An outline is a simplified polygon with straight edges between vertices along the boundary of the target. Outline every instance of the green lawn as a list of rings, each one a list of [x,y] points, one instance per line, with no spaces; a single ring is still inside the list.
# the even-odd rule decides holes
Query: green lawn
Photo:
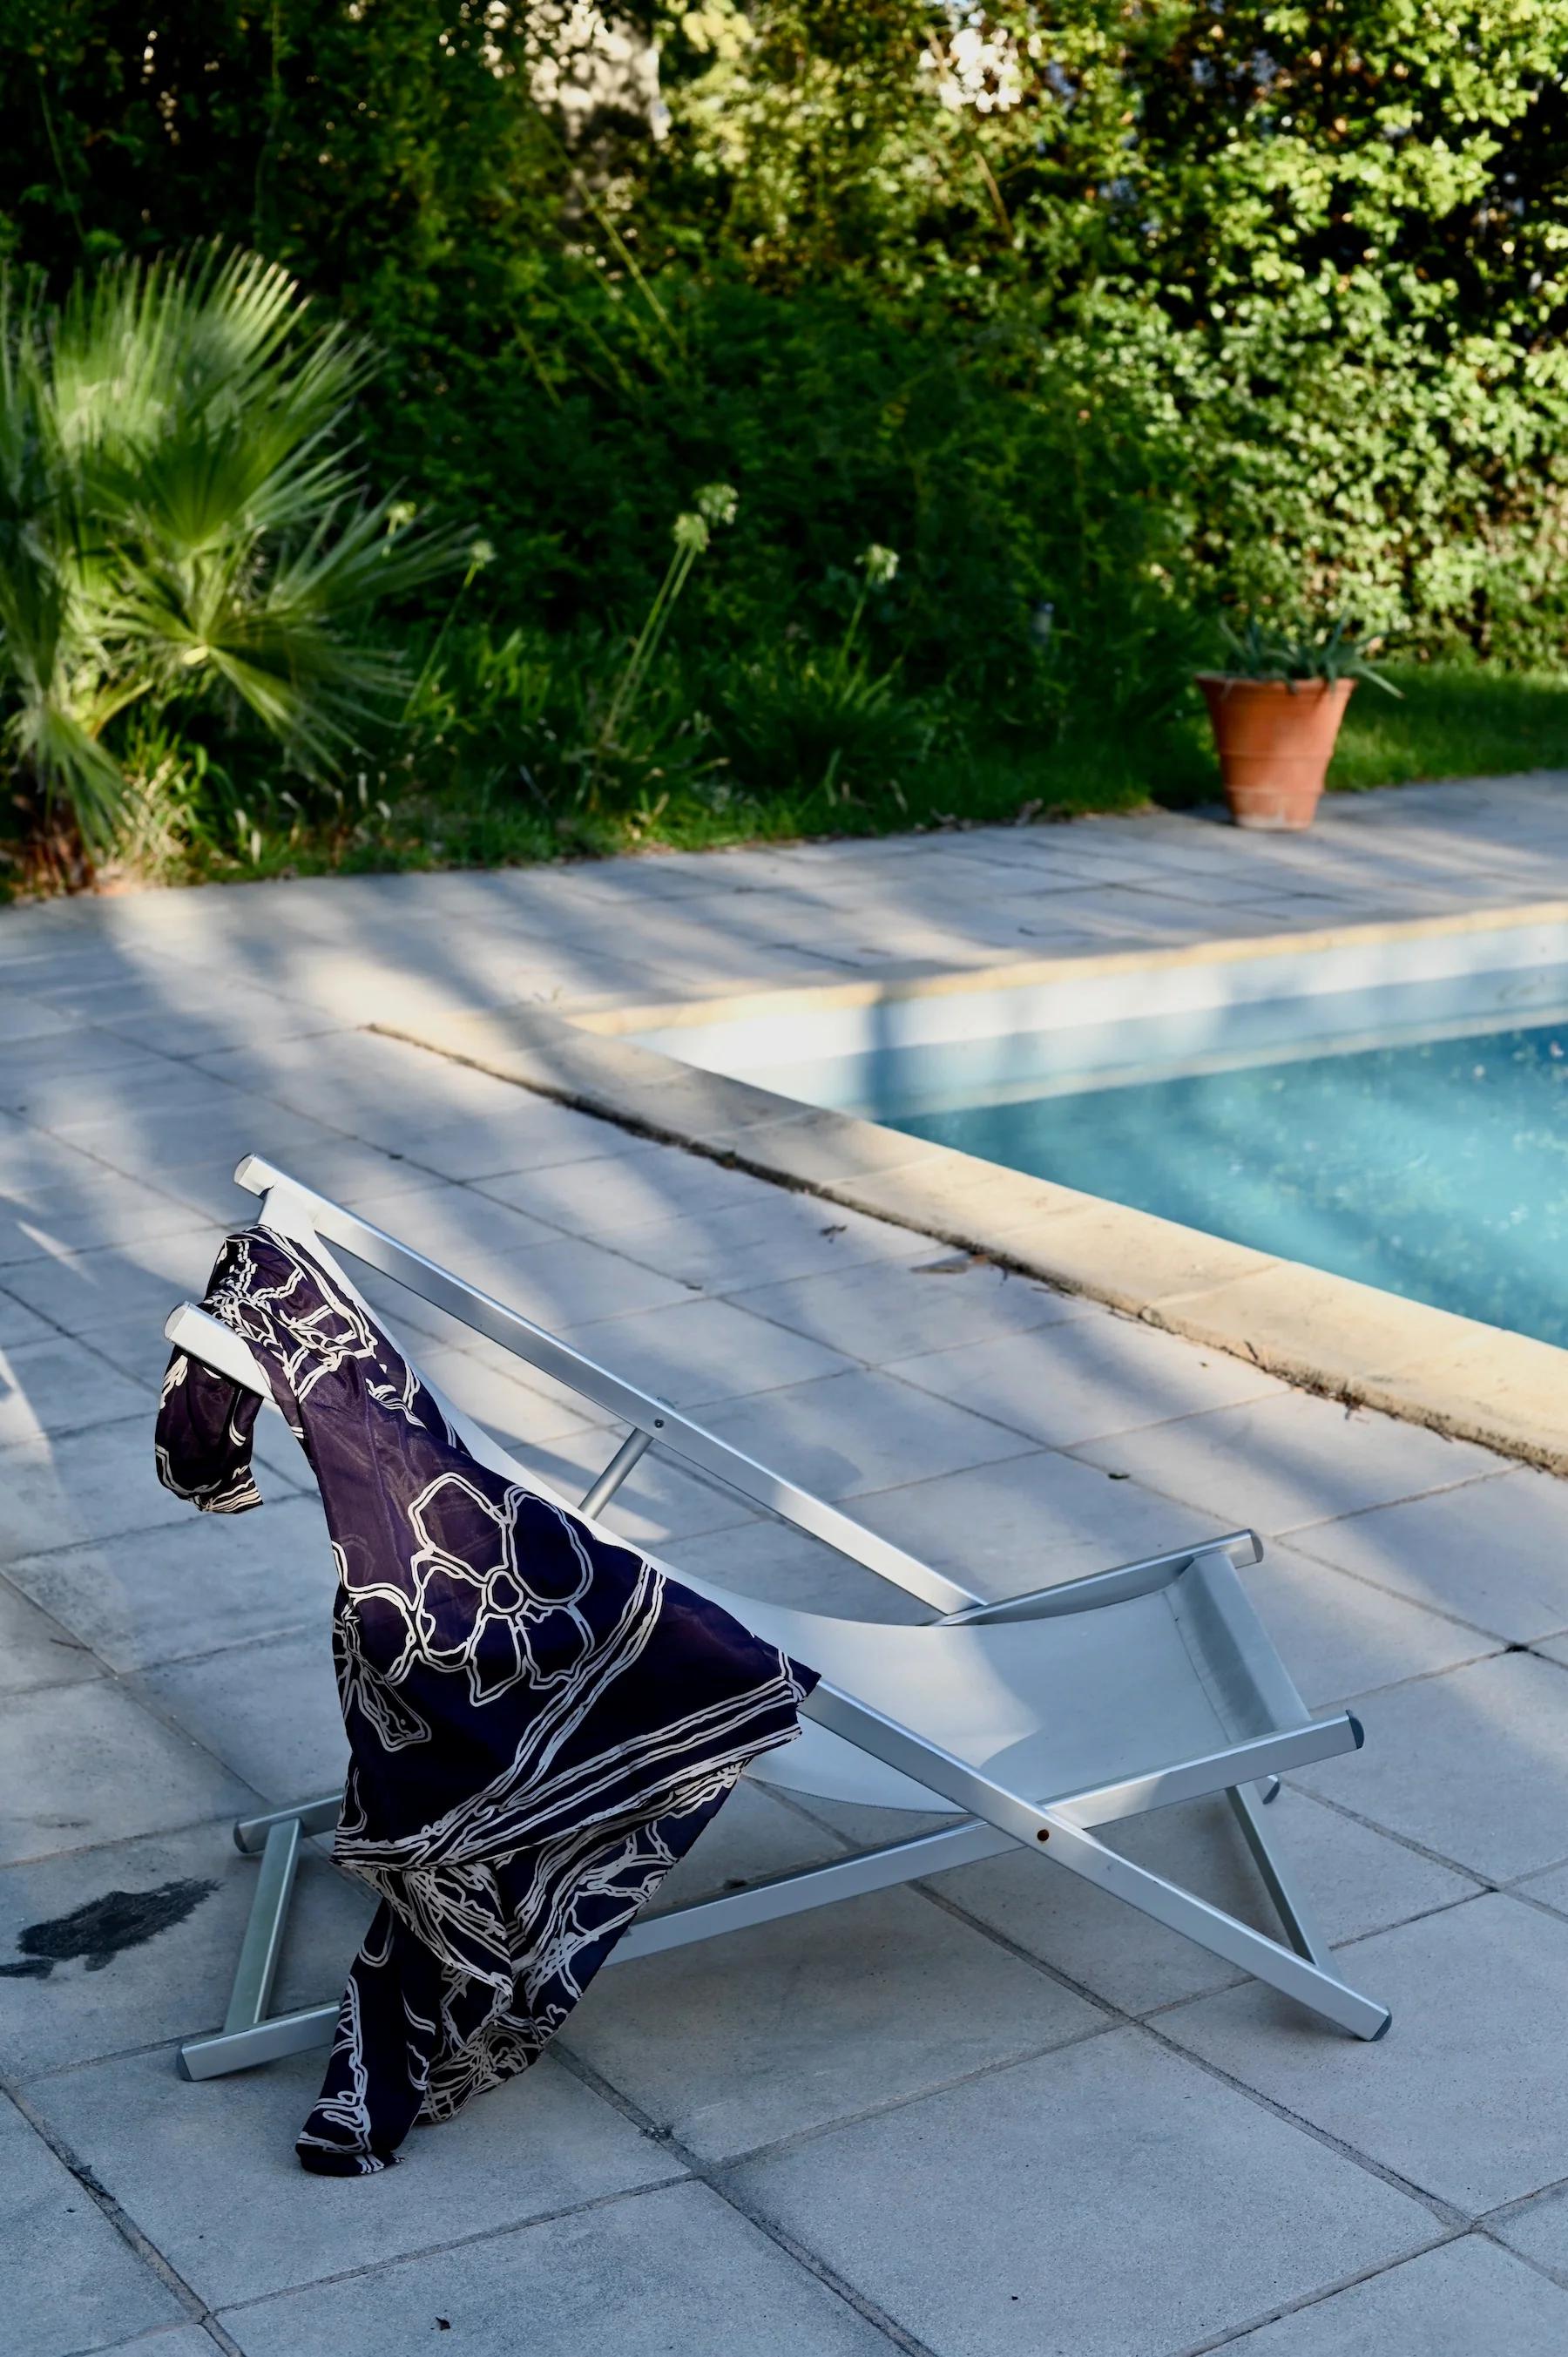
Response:
[[[1568,770],[1568,676],[1509,673],[1435,666],[1391,668],[1389,676],[1403,692],[1400,703],[1367,686],[1359,687],[1349,707],[1330,779],[1330,789],[1354,791],[1393,783],[1466,776],[1494,776],[1541,769]]]
[[[1099,740],[1089,729],[1031,756],[1021,752],[918,766],[900,784],[846,802],[816,791],[752,800],[737,791],[723,804],[690,794],[649,795],[637,809],[556,818],[515,793],[422,799],[415,791],[393,806],[390,819],[353,812],[338,829],[263,833],[256,856],[238,860],[209,852],[191,862],[192,876],[239,877],[295,873],[500,865],[658,846],[687,849],[822,835],[871,836],[920,828],[1066,818],[1090,812],[1191,807],[1218,800],[1218,778],[1205,716],[1196,708],[1159,733],[1137,741]],[[1568,677],[1497,673],[1477,667],[1426,665],[1391,669],[1401,701],[1362,684],[1352,700],[1330,777],[1330,789],[1349,791],[1427,780],[1568,768]]]

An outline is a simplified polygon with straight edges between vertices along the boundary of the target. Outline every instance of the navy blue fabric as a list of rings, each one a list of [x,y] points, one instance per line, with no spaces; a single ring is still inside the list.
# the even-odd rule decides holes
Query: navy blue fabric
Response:
[[[295,1243],[257,1226],[227,1240],[202,1306],[246,1340],[317,1475],[338,1566],[332,1645],[351,1758],[335,1855],[382,1900],[349,1978],[323,2090],[295,2147],[305,2167],[327,2174],[366,2174],[387,2166],[412,2124],[439,2121],[536,2059],[628,1924],[715,1813],[751,1757],[791,1738],[815,1674],[754,1637],[727,1611],[682,1587],[549,1498],[476,1461],[419,1377],[353,1294]],[[166,1377],[156,1437],[159,1479],[206,1512],[242,1512],[261,1502],[249,1466],[257,1398],[177,1352]]]

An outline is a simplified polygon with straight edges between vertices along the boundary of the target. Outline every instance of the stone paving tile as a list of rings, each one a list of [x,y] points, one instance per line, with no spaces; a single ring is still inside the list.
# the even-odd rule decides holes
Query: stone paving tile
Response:
[[[828,1273],[835,1275],[861,1263],[895,1262],[930,1254],[928,1236],[810,1197],[786,1194],[725,1210],[699,1212],[635,1229],[617,1230],[615,1247],[631,1259],[712,1295]]]
[[[167,1060],[104,1029],[83,1028],[48,1042],[15,1046],[0,1041],[0,1109],[10,1116],[37,1103],[47,1090],[60,1091],[70,1078],[80,1082],[104,1071],[151,1071]]]
[[[1350,2357],[1375,2351],[1379,2357],[1448,2357],[1506,2348],[1509,2357],[1556,2357],[1568,2342],[1568,2295],[1478,2235],[1471,2235],[1400,2264],[1373,2277],[1225,2345],[1237,2357]]]
[[[1356,1706],[1367,1730],[1365,1749],[1297,1770],[1302,1785],[1490,1880],[1506,1881],[1568,1857],[1568,1672],[1527,1653],[1509,1653],[1370,1695]]]
[[[153,1453],[154,1401],[149,1398],[142,1414],[84,1433],[23,1442],[0,1452],[0,1485],[6,1497],[5,1518],[0,1528],[0,1565],[43,1552],[184,1521],[194,1510],[157,1483]],[[306,1469],[295,1444],[280,1425],[276,1433],[295,1459],[293,1468],[270,1437],[257,1439],[254,1456],[263,1490],[281,1497],[297,1491]]]
[[[44,1041],[71,1028],[70,1017],[44,1000],[18,992],[7,993],[6,1015],[8,1038],[13,1043]]]
[[[161,1311],[151,1317],[145,1310],[128,1315],[117,1315],[91,1324],[91,1347],[116,1369],[141,1384],[150,1417],[172,1351],[162,1330],[164,1318],[181,1298],[199,1299],[203,1286],[199,1283],[183,1291],[173,1287],[166,1293]],[[263,1413],[261,1427],[264,1446],[269,1418]],[[218,1232],[213,1230],[211,1240],[213,1256],[217,1250]],[[281,1426],[274,1425],[273,1433],[282,1432]]]
[[[791,1384],[709,1408],[703,1418],[707,1427],[744,1452],[829,1500],[854,1496],[922,1475],[932,1477],[1030,1453],[1021,1435],[875,1372],[857,1371]]]
[[[373,1197],[379,1208],[371,1219],[395,1230],[403,1224],[403,1206],[427,1190],[439,1189],[446,1181],[412,1158],[388,1158],[378,1147],[325,1131],[309,1137],[292,1137],[288,1123],[265,1118],[233,1127],[220,1151],[203,1154],[162,1175],[162,1187],[211,1222],[213,1252],[225,1232],[255,1218],[258,1198],[235,1183],[234,1172],[242,1158],[255,1153],[300,1183],[336,1200],[356,1203]],[[394,1200],[400,1208],[396,1219],[385,1216]]]
[[[466,1185],[436,1179],[431,1174],[388,1163],[378,1152],[371,1177],[350,1193],[329,1190],[369,1221],[481,1289],[489,1289],[490,1279],[511,1254],[539,1243],[561,1243],[561,1227],[482,1196]],[[396,1184],[398,1178],[420,1178],[419,1187]],[[383,1183],[390,1168],[392,1185]]]
[[[413,2135],[398,2167],[376,2178],[368,2201],[364,2180],[317,2178],[300,2169],[292,2147],[321,2083],[325,2052],[306,2054],[256,2071],[193,2084],[177,2079],[167,2050],[84,2067],[31,2083],[28,2100],[193,2288],[212,2306],[245,2300],[538,2218],[567,2207],[684,2175],[679,2164],[547,2055],[521,2077],[472,2104],[456,2121]]]
[[[671,1307],[565,1329],[563,1338],[618,1377],[686,1409],[856,1370],[857,1361],[727,1300],[691,1299]]]
[[[494,1093],[499,1082],[458,1067],[444,1090],[429,1059],[407,1042],[346,1027],[340,1018],[331,1033],[313,1039],[258,1038],[244,1046],[200,1057],[200,1069],[220,1087],[266,1096],[293,1112],[311,1118],[385,1117],[392,1102],[402,1100],[411,1127],[454,1109],[469,1091]]]
[[[1528,1876],[1511,1886],[1517,1895],[1551,1908],[1561,1913],[1568,1914],[1568,1865],[1560,1865],[1542,1873]]]
[[[929,1253],[891,1265],[873,1264],[850,1272],[736,1291],[740,1306],[872,1364],[1090,1314],[1093,1306],[1031,1281],[983,1265],[953,1270],[954,1254],[931,1242]]]
[[[392,1132],[407,1158],[449,1180],[482,1179],[531,1167],[533,1137],[540,1125],[535,1109],[539,1102],[512,1088],[512,1102],[502,1108],[443,1121],[427,1128],[407,1127],[394,1115]],[[383,1144],[388,1131],[378,1122],[365,1125],[369,1143]]]
[[[630,1544],[657,1551],[709,1532],[736,1528],[756,1519],[756,1510],[742,1497],[704,1475],[690,1471],[671,1458],[650,1453],[635,1467],[603,1513],[605,1523]],[[578,1501],[604,1468],[611,1453],[611,1437],[600,1429],[568,1436],[521,1453],[524,1465],[568,1501]]]
[[[1305,1552],[1420,1602],[1429,1603],[1505,1641],[1527,1641],[1568,1629],[1568,1484],[1546,1473],[1519,1467],[1465,1488],[1365,1512],[1300,1533],[1298,1543]]]
[[[440,1188],[444,1182],[413,1164],[387,1158],[348,1139],[325,1155],[310,1149],[294,1155],[263,1130],[252,1138],[244,1152],[258,1152],[293,1178],[343,1202],[354,1204],[372,1191],[377,1201],[376,1223],[397,1229],[400,1218],[387,1216],[393,1203],[402,1204],[425,1189]],[[189,1163],[164,1175],[163,1187],[207,1224],[210,1261],[224,1235],[255,1219],[259,1198],[237,1185],[234,1174],[241,1157],[228,1153]]]
[[[1240,1977],[1220,1959],[1044,1860],[1015,1853],[937,1877],[932,1886],[954,1903],[1115,2007],[1138,2014],[1233,1982]],[[1343,1941],[1475,1895],[1476,1884],[1291,1790],[1270,1807],[1267,1822],[1293,1878],[1327,1940]],[[1110,1846],[1280,1940],[1281,1929],[1226,1803],[1217,1800],[1164,1810],[1103,1833]]]
[[[233,1812],[254,1797],[217,1762],[121,1684],[86,1669],[92,1658],[71,1649],[67,1656],[80,1673],[70,1682],[34,1686],[12,1695],[0,1717],[0,1864],[38,1857]]]
[[[90,1192],[117,1186],[122,1201],[130,1191],[98,1158],[19,1116],[7,1113],[0,1120],[0,1184],[8,1197],[70,1200],[78,1191]],[[177,1070],[166,1065],[160,1071]]]
[[[741,2192],[940,2357],[1167,2357],[1330,2284],[1418,2250],[1438,2232],[1431,2212],[1240,2094],[1198,2073],[1130,2029],[1045,2056],[753,2161],[735,2173]]]
[[[205,1516],[186,1505],[181,1522],[22,1558],[6,1574],[27,1597],[91,1647],[113,1670],[125,1671],[271,1638],[289,1631],[309,1626],[327,1642],[337,1575],[321,1506],[315,1494],[285,1495],[241,1516]]]
[[[585,1235],[608,1238],[665,1220],[707,1214],[753,1203],[764,1183],[746,1173],[703,1157],[652,1145],[617,1130],[612,1135],[624,1141],[624,1151],[609,1145],[592,1159],[565,1161],[479,1182],[482,1195]]]
[[[414,1345],[413,1357],[423,1377],[441,1393],[450,1406],[477,1422],[510,1449],[526,1454],[553,1442],[599,1434],[607,1445],[613,1432],[608,1415],[585,1401],[576,1401],[565,1386],[536,1384],[521,1361],[496,1349],[488,1353],[444,1343],[424,1344],[423,1338]]]
[[[1348,1412],[1337,1404],[1304,1392],[1287,1391],[1281,1395],[1086,1445],[1079,1452],[1090,1460],[1127,1472],[1145,1485],[1195,1503],[1214,1504],[1262,1531],[1283,1535],[1369,1507],[1472,1480],[1503,1470],[1505,1462],[1483,1448],[1365,1411]]]
[[[1228,1534],[1236,1523],[1152,1493],[1131,1480],[1110,1480],[1101,1469],[1058,1452],[1034,1451],[1000,1461],[856,1497],[855,1518],[988,1598],[1015,1594]]]
[[[163,1193],[178,1197],[182,1172],[225,1161],[231,1171],[244,1154],[265,1151],[276,1162],[295,1165],[302,1176],[312,1166],[328,1178],[340,1171],[345,1177],[366,1167],[365,1152],[331,1125],[290,1114],[267,1098],[221,1089],[191,1068],[202,1092],[189,1103],[156,1113],[142,1112],[74,1124],[59,1133],[133,1181],[153,1175]]]
[[[60,1337],[21,1346],[0,1355],[0,1449],[45,1436],[92,1429],[102,1424],[136,1413],[146,1405],[145,1393],[82,1343]]]
[[[1568,2063],[1559,2029],[1568,1999],[1568,1923],[1502,1893],[1492,1893],[1350,1944],[1337,1960],[1351,1983],[1392,2007],[1391,2029],[1375,2045],[1343,2038],[1256,1983],[1206,1998],[1161,2018],[1166,2034],[1286,2109],[1342,2140],[1435,2198],[1473,2215],[1561,2181],[1568,2135]]]
[[[102,1672],[90,1649],[59,1622],[0,1578],[0,1695],[16,1693],[28,1688],[52,1686],[97,1677]]]
[[[484,1289],[506,1306],[556,1333],[568,1327],[682,1303],[692,1298],[692,1288],[591,1241],[564,1237],[495,1256]]]
[[[737,1593],[834,1617],[909,1625],[929,1620],[932,1608],[794,1528],[769,1519],[684,1540],[680,1548],[680,1569],[735,1587]]]
[[[891,1370],[904,1380],[999,1421],[1048,1447],[1064,1447],[1281,1392],[1287,1388],[1261,1369],[1125,1318],[1074,1319],[1047,1329],[897,1361]]]
[[[8,1349],[51,1338],[57,1329],[52,1323],[5,1289],[0,1287],[0,1348]]]
[[[594,1985],[563,2032],[567,2047],[693,2151],[710,2158],[743,2151],[1099,2029],[1104,2015],[916,1893],[896,1890],[864,1897],[613,1970]]]
[[[1457,1666],[1498,1650],[1496,1641],[1455,1621],[1326,1566],[1294,1546],[1270,1540],[1261,1563],[1244,1567],[1238,1575],[1305,1700],[1315,1711],[1394,1683]]]
[[[158,1332],[167,1313],[183,1297],[199,1298],[221,1236],[188,1224],[172,1233],[146,1234],[131,1244],[85,1250],[6,1268],[4,1274],[5,1292],[30,1307],[52,1328],[90,1340],[100,1321],[138,1315]]]
[[[811,2273],[705,2187],[687,2185],[652,2192],[447,2252],[224,2313],[221,2321],[246,2357],[388,2357],[450,2327],[453,2346],[477,2357],[517,2357],[522,2330],[529,2357],[572,2357],[614,2350],[619,2357],[731,2357],[743,2345],[779,2357],[886,2357],[888,2340]]]
[[[103,1066],[86,1073],[70,1069],[56,1075],[44,1059],[35,1066],[36,1090],[23,1109],[31,1130],[92,1157],[96,1141],[83,1132],[104,1131],[116,1121],[139,1133],[183,1119],[188,1126],[211,1111],[215,1097],[226,1104],[234,1092],[214,1090],[210,1080],[194,1066],[161,1055],[149,1064],[126,1055],[120,1064]]]
[[[100,1681],[31,1690],[8,1697],[0,1717],[0,1866],[237,1813],[251,1803],[250,1792],[208,1754],[171,1731],[114,1684]]]
[[[4,1182],[5,1200],[0,1200],[0,1265],[6,1268],[57,1259],[62,1254],[110,1246],[134,1253],[148,1237],[199,1232],[203,1222],[189,1202],[155,1192],[150,1186],[129,1186],[123,1176],[103,1170],[92,1179],[75,1178],[66,1187],[34,1178],[25,1190],[12,1182]]]
[[[104,2352],[106,2357],[210,2357],[220,2345],[199,2324],[162,2330],[130,2341],[114,2343],[113,2352]]]
[[[0,2312],[4,2312],[6,2357],[74,2357],[74,2352],[104,2349],[130,2333],[179,2321],[184,2312],[176,2295],[128,2245],[17,2109],[0,2095]]]
[[[328,1607],[323,1607],[318,1626],[268,1642],[242,1644],[203,1658],[153,1669],[136,1679],[137,1688],[271,1805],[281,1806],[342,1788],[348,1753],[333,1671]]]
[[[170,974],[121,974],[79,980],[59,986],[50,993],[50,1003],[77,1022],[113,1022],[118,1026],[134,1026],[161,1013],[165,1027],[150,1041],[161,1053],[188,1062],[209,1051],[195,1042],[199,1025],[224,1017],[233,1023],[245,1019],[252,1035],[270,1037],[288,1035],[290,1019],[306,1016],[317,1028],[323,1018],[314,1010],[270,992],[262,994],[254,985],[226,984],[217,975],[204,976],[199,1009],[193,1006],[175,1034],[166,1023]]]
[[[228,1822],[215,1821],[184,1831],[70,1853],[0,1870],[0,2071],[19,2082],[43,2072],[214,2029],[220,2025],[256,1882],[257,1861],[236,1851]],[[273,2003],[277,2011],[338,1996],[373,1910],[372,1896],[332,1867],[313,1844],[305,1846]]]
[[[179,1017],[177,1045],[181,1057],[199,1060],[253,1042],[258,1037],[304,1039],[330,1036],[337,1020],[313,1006],[252,989],[203,1004],[199,1011],[186,1007]],[[174,1047],[166,989],[145,988],[119,1005],[105,1005],[91,1019],[119,1039],[153,1049]]]
[[[660,1913],[773,1877],[827,1862],[843,1854],[843,1846],[836,1836],[748,1778],[743,1778],[686,1857],[670,1873],[655,1896],[651,1911]]]
[[[1568,2285],[1568,2186],[1561,2185],[1529,2202],[1487,2221],[1489,2230],[1505,2244]]]

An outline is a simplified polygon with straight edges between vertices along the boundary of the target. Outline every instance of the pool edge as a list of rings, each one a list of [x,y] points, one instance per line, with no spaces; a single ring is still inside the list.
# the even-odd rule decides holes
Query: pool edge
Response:
[[[1253,1363],[1303,1388],[1393,1415],[1557,1473],[1568,1473],[1562,1410],[1568,1394],[1568,1351],[1240,1245],[848,1115],[820,1109],[679,1060],[607,1032],[600,1020],[522,1006],[370,1028],[639,1132],[844,1208],[858,1210]]]
[[[683,1000],[585,1008],[571,1015],[574,1025],[604,1038],[619,1038],[645,1031],[697,1028],[781,1012],[878,1006],[911,998],[978,995],[1128,973],[1160,973],[1199,965],[1234,964],[1397,942],[1434,940],[1568,921],[1568,899],[1555,898],[1533,902],[1469,909],[1421,918],[1398,918],[1237,936],[1208,937],[1173,946],[1137,945],[1107,951],[1090,950],[963,967],[917,959],[867,975],[837,977],[828,982],[760,985],[704,996],[695,988]]]

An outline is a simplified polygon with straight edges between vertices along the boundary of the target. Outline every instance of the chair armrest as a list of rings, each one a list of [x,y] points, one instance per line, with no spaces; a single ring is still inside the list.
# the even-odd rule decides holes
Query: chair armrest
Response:
[[[273,1394],[266,1377],[244,1341],[229,1328],[188,1301],[176,1308],[166,1321],[163,1332],[173,1346],[226,1378],[270,1401]]]
[[[1199,1555],[1219,1553],[1247,1565],[1262,1560],[1262,1545],[1254,1532],[1244,1531],[1013,1597],[970,1606],[943,1616],[939,1625],[993,1624],[1061,1616],[1128,1600],[1167,1585],[1191,1566]]]

